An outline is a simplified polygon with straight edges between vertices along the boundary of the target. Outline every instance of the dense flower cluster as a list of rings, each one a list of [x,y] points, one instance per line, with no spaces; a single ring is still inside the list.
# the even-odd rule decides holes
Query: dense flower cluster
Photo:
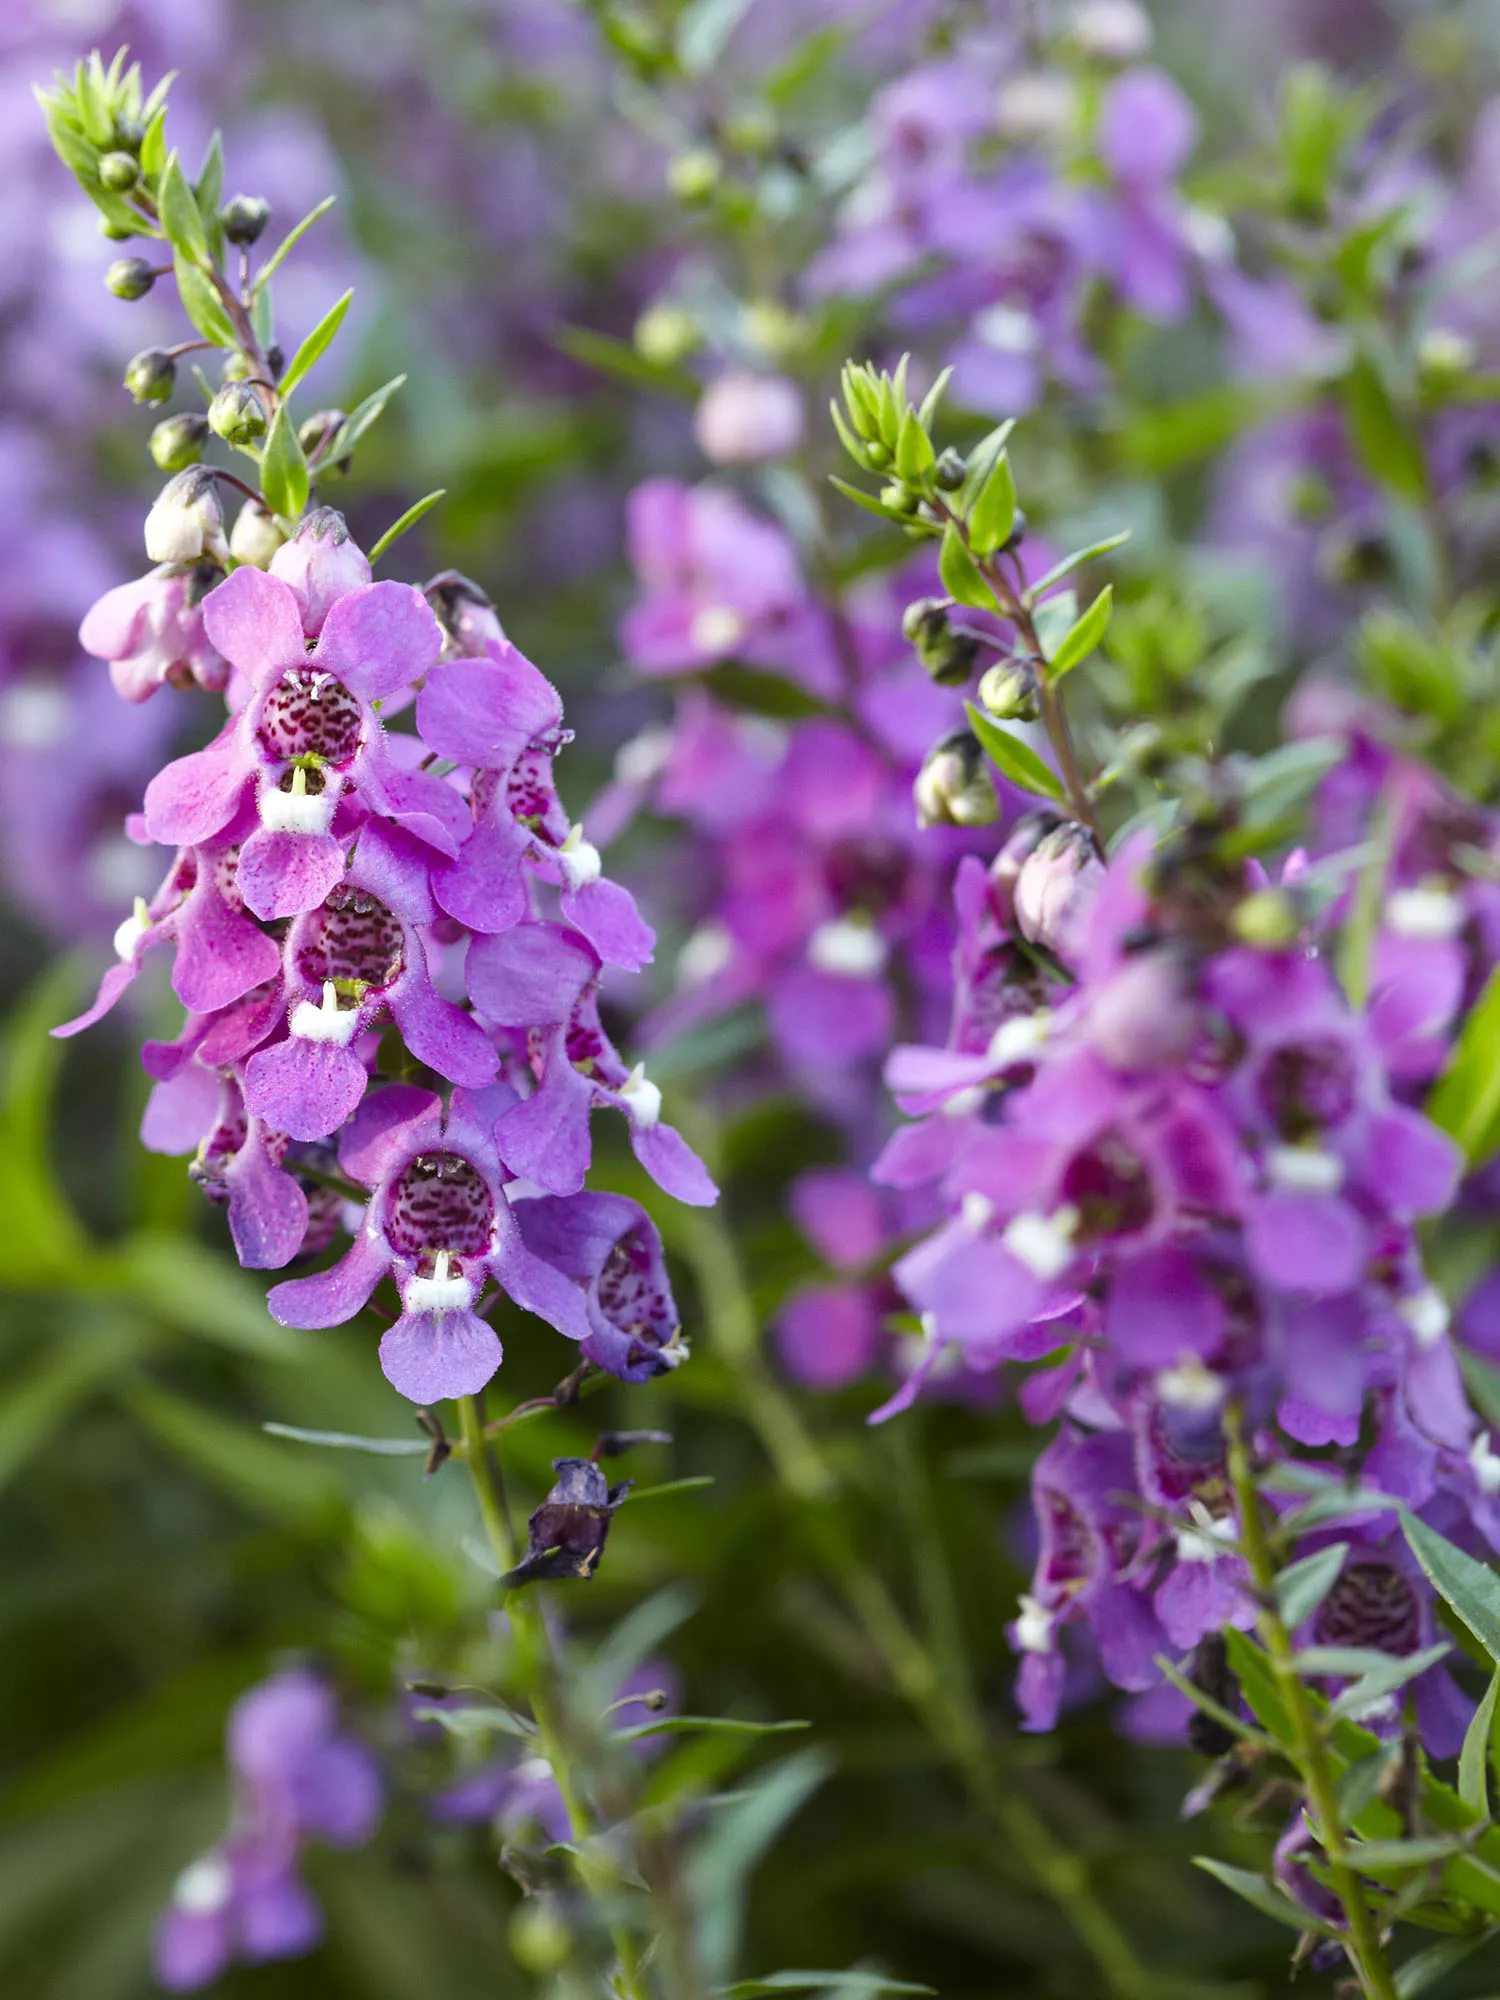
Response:
[[[200,678],[225,689],[230,713],[213,743],[166,766],[149,784],[132,837],[176,850],[158,893],[123,922],[95,1003],[59,1033],[87,1027],[117,1002],[155,946],[174,946],[172,985],[187,1014],[181,1034],[144,1052],[155,1086],[145,1121],[148,1144],[194,1154],[193,1175],[223,1205],[241,1262],[272,1270],[325,1248],[348,1220],[354,1244],[332,1271],[278,1285],[270,1306],[285,1324],[321,1328],[352,1318],[389,1274],[402,1306],[380,1349],[388,1379],[417,1403],[478,1391],[500,1363],[500,1342],[481,1314],[489,1282],[584,1346],[598,1364],[638,1379],[678,1360],[677,1327],[655,1229],[637,1204],[582,1192],[595,1104],[621,1112],[642,1165],[679,1198],[708,1203],[715,1192],[699,1161],[661,1117],[661,1095],[640,1068],[627,1069],[599,1025],[596,996],[605,964],[636,971],[652,954],[653,935],[559,804],[551,761],[568,736],[555,690],[507,640],[477,591],[439,578],[430,591],[379,581],[335,514],[312,513],[264,570],[240,565],[201,601]],[[86,641],[129,624],[146,693],[171,677],[174,627],[135,632],[134,598],[179,587],[172,569],[115,592],[87,620]],[[407,1063],[433,1086],[384,1081]],[[341,1200],[369,1193],[357,1220]],[[404,712],[416,733],[390,726]]]

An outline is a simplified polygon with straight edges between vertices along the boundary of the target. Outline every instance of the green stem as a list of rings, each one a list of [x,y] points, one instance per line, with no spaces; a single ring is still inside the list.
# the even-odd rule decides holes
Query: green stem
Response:
[[[537,1724],[540,1751],[550,1766],[578,1849],[574,1862],[581,1885],[596,1904],[605,1909],[616,1899],[619,1884],[614,1870],[602,1866],[587,1848],[597,1829],[571,1755],[569,1726],[550,1638],[538,1608],[520,1592],[511,1593],[505,1607],[516,1642],[518,1677]],[[459,1399],[462,1444],[486,1535],[502,1574],[514,1568],[519,1556],[496,1466],[492,1459],[478,1399],[471,1396]],[[606,1925],[618,1962],[617,1990],[625,2000],[651,2000],[643,1977],[640,1947],[630,1930],[611,1916]]]
[[[743,1406],[783,1486],[807,1507],[814,1549],[890,1675],[892,1682],[954,1767],[974,1801],[1001,1833],[1011,1859],[1063,1912],[1118,2000],[1161,2000],[1163,1986],[1141,1963],[1128,1939],[1097,1899],[1079,1859],[1065,1848],[996,1764],[995,1748],[964,1673],[944,1673],[854,1541],[838,1503],[838,1480],[764,1359],[756,1314],[730,1234],[714,1213],[700,1210],[678,1218],[678,1234],[695,1276],[713,1349],[734,1375]]]
[[[1230,1408],[1226,1421],[1229,1443],[1228,1467],[1239,1516],[1243,1551],[1262,1605],[1258,1627],[1292,1725],[1294,1758],[1327,1860],[1333,1887],[1345,1911],[1349,1933],[1346,1948],[1367,2000],[1397,2000],[1397,1991],[1364,1890],[1352,1865],[1323,1728],[1304,1681],[1294,1666],[1295,1645],[1276,1606],[1276,1563],[1268,1541],[1249,1448],[1236,1410]]]

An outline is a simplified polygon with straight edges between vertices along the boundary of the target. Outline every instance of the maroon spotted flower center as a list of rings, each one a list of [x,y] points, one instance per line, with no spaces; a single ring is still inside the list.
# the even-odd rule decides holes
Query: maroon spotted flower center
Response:
[[[677,1317],[649,1238],[640,1227],[630,1229],[616,1241],[604,1263],[598,1281],[598,1301],[604,1316],[618,1329],[654,1351],[669,1342],[677,1330]]]
[[[1100,1551],[1098,1539],[1090,1525],[1065,1496],[1053,1489],[1040,1496],[1044,1512],[1043,1537],[1045,1581],[1053,1588],[1064,1591],[1075,1590],[1092,1578],[1098,1566]]]
[[[1358,1081],[1346,1044],[1330,1036],[1276,1050],[1265,1063],[1259,1084],[1264,1108],[1284,1137],[1290,1140],[1306,1139],[1342,1122],[1354,1110]]]
[[[358,982],[366,987],[385,988],[392,985],[403,969],[405,952],[404,930],[400,922],[383,903],[364,890],[344,884],[332,891],[311,926],[309,938],[298,953],[298,969],[303,978],[316,987],[329,980]]]
[[[1315,1632],[1319,1644],[1366,1647],[1402,1656],[1418,1649],[1421,1636],[1420,1609],[1416,1593],[1408,1579],[1393,1565],[1377,1558],[1348,1562],[1318,1611]]]
[[[308,668],[290,668],[266,699],[259,727],[259,740],[266,754],[279,762],[313,755],[337,766],[347,763],[359,749],[364,725],[363,706],[348,688],[333,675]]]
[[[446,1151],[420,1154],[410,1163],[394,1186],[388,1199],[386,1233],[398,1256],[418,1263],[442,1250],[459,1260],[484,1256],[491,1248],[495,1217],[493,1198],[484,1176],[463,1156]]]
[[[1068,1167],[1062,1183],[1062,1200],[1078,1210],[1078,1238],[1084,1241],[1139,1232],[1148,1226],[1154,1213],[1154,1198],[1149,1170],[1134,1149],[1116,1131],[1103,1134],[1090,1149],[1077,1155]]]

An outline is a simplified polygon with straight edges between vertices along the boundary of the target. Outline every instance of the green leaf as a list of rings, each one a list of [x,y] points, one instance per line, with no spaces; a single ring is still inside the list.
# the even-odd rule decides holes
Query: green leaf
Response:
[[[989,432],[967,456],[965,481],[956,498],[954,510],[966,519],[986,485],[1002,454],[1015,427],[1015,421],[1009,418]]]
[[[1462,1962],[1489,1939],[1491,1932],[1475,1935],[1445,1939],[1429,1947],[1407,1961],[1394,1974],[1394,1988],[1399,2000],[1417,2000],[1439,1979]]]
[[[1500,1665],[1500,1581],[1489,1567],[1464,1553],[1406,1509],[1401,1509],[1401,1527],[1408,1543],[1430,1581],[1461,1620],[1471,1630],[1495,1664]]]
[[[311,1352],[305,1336],[270,1319],[260,1287],[221,1255],[193,1238],[142,1231],[98,1259],[88,1282],[105,1297],[124,1295],[170,1328],[258,1360],[302,1364]]]
[[[1367,354],[1357,358],[1342,384],[1345,414],[1350,436],[1358,457],[1377,482],[1414,504],[1424,502],[1428,491],[1428,478],[1420,441],[1398,411],[1377,368]]]
[[[1194,1856],[1193,1863],[1264,1914],[1297,1931],[1327,1936],[1334,1935],[1332,1927],[1321,1923],[1308,1910],[1258,1875],[1205,1856]]]
[[[360,440],[379,418],[390,400],[407,379],[404,373],[392,379],[363,400],[347,417],[320,458],[320,464],[335,464],[351,453]]]
[[[526,1740],[535,1739],[535,1727],[519,1714],[502,1705],[471,1705],[460,1708],[450,1708],[433,1705],[412,1710],[414,1720],[436,1722],[449,1734],[459,1738],[467,1738],[502,1733]]]
[[[1408,1656],[1386,1656],[1385,1662],[1366,1671],[1332,1703],[1330,1712],[1334,1717],[1360,1716],[1449,1655],[1453,1649],[1445,1644],[1439,1644]]]
[[[1491,1750],[1491,1740],[1497,1697],[1500,1692],[1500,1668],[1497,1668],[1466,1732],[1458,1767],[1458,1789],[1460,1797],[1481,1817],[1489,1817],[1489,1789],[1488,1774]]]
[[[335,204],[336,196],[330,195],[318,204],[290,231],[257,275],[253,289],[257,294],[263,288],[303,234]]]
[[[447,489],[435,489],[411,506],[378,539],[368,553],[368,559],[372,565],[379,559],[381,555],[422,518],[446,495]]]
[[[910,518],[896,510],[888,507],[876,497],[868,494],[840,477],[829,475],[830,482],[838,491],[865,511],[887,521],[903,527],[910,525]]]
[[[1276,1579],[1276,1597],[1283,1623],[1290,1629],[1300,1626],[1320,1605],[1340,1573],[1349,1544],[1338,1542],[1290,1565]]]
[[[696,1938],[702,1963],[711,1979],[724,1981],[738,1959],[749,1879],[762,1854],[830,1774],[832,1763],[822,1752],[808,1748],[757,1773],[732,1802],[721,1803],[709,1827],[692,1852],[683,1871],[696,1922]]]
[[[182,169],[178,152],[174,149],[170,154],[162,173],[158,193],[158,204],[162,226],[168,239],[190,264],[201,266],[208,262],[208,243],[203,221],[191,188]]]
[[[353,294],[352,288],[342,295],[301,343],[282,377],[279,387],[283,398],[287,398],[306,376],[334,339],[347,313]]]
[[[1049,662],[1050,677],[1058,679],[1078,665],[1096,649],[1109,622],[1112,608],[1112,586],[1106,585],[1087,610],[1062,638]]]
[[[894,467],[899,478],[911,485],[920,484],[935,462],[935,454],[931,443],[914,409],[907,407],[901,418],[894,454]]]
[[[1248,769],[1244,783],[1247,824],[1266,825],[1301,807],[1327,773],[1348,758],[1347,744],[1343,738],[1315,737],[1287,745],[1256,760]]]
[[[1000,607],[994,592],[981,574],[957,526],[951,520],[944,529],[939,557],[939,568],[943,587],[951,598],[966,606],[990,612],[998,612]]]
[[[1453,1835],[1350,1843],[1349,1852],[1352,1865],[1364,1873],[1399,1871],[1415,1867],[1425,1867],[1464,1851],[1470,1843],[1465,1835]]]
[[[166,108],[163,104],[151,116],[144,130],[139,156],[142,173],[148,183],[155,183],[165,167],[167,156],[165,137]]]
[[[946,366],[940,373],[927,393],[917,411],[918,419],[924,431],[930,433],[940,405],[954,371],[952,366]]]
[[[629,1504],[633,1506],[646,1499],[658,1498],[713,1486],[716,1482],[712,1475],[698,1475],[680,1478],[644,1487],[634,1488],[629,1497]]]
[[[238,343],[234,328],[211,281],[202,269],[187,260],[178,250],[174,255],[174,272],[182,304],[191,324],[203,337],[222,347],[236,347]]]
[[[126,1389],[121,1399],[152,1436],[211,1485],[251,1511],[298,1529],[331,1522],[340,1504],[337,1486],[326,1469],[299,1455],[288,1453],[253,1429],[185,1399],[155,1383],[142,1381]]]
[[[858,2000],[886,1994],[933,1995],[938,1988],[891,1979],[879,1974],[853,1969],[844,1971],[786,1971],[716,1989],[722,2000],[754,2000],[789,1992],[812,1992],[833,1991],[843,2000]]]
[[[697,679],[719,701],[739,710],[777,720],[791,721],[830,713],[829,704],[779,675],[762,669],[747,667],[736,661],[725,661],[703,672]]]
[[[636,388],[645,388],[686,400],[696,399],[702,385],[685,369],[645,358],[630,343],[586,328],[565,324],[553,331],[552,344],[560,351],[596,371]]]
[[[353,1450],[379,1456],[424,1456],[430,1449],[429,1441],[418,1438],[374,1438],[333,1431],[309,1430],[270,1421],[262,1422],[261,1429],[268,1434],[295,1442],[326,1447]]]
[[[1358,1821],[1378,1795],[1399,1753],[1399,1745],[1383,1744],[1376,1750],[1372,1751],[1352,1764],[1337,1781],[1335,1789],[1336,1801],[1342,1824],[1351,1826]]]
[[[289,415],[288,404],[283,399],[278,406],[266,439],[261,461],[261,486],[272,510],[292,525],[299,519],[308,499],[310,480],[306,459]]]
[[[1033,620],[1039,644],[1044,658],[1050,659],[1063,638],[1076,622],[1078,617],[1077,593],[1070,589],[1060,592],[1035,605],[1033,612]]]
[[[223,196],[224,168],[222,140],[221,134],[216,128],[211,137],[195,188],[196,202],[206,231],[210,231],[215,227]]]
[[[274,344],[274,318],[272,288],[265,284],[252,293],[250,313],[252,328],[261,347],[265,350]]]
[[[1284,1744],[1293,1740],[1291,1719],[1275,1679],[1274,1672],[1264,1651],[1249,1635],[1231,1627],[1224,1634],[1229,1663],[1238,1679],[1244,1698],[1252,1713],[1275,1740]],[[1371,1747],[1369,1738],[1361,1748]]]
[[[1500,1147],[1500,967],[1491,972],[1480,998],[1468,1016],[1448,1064],[1424,1107],[1428,1117],[1460,1145],[1471,1168],[1486,1163]]]
[[[988,555],[1002,548],[1009,539],[1014,525],[1017,501],[1014,479],[1007,454],[1002,451],[967,515],[970,545],[978,555]]]
[[[731,1718],[682,1715],[670,1715],[614,1732],[614,1740],[630,1742],[657,1736],[697,1732],[726,1733],[752,1736],[773,1735],[803,1731],[813,1726],[806,1720],[787,1720],[772,1722],[753,1722]]]
[[[98,1324],[87,1323],[61,1342],[49,1346],[33,1366],[5,1378],[0,1404],[0,1486],[9,1482],[51,1443],[81,1404],[113,1379],[129,1371],[160,1337],[157,1331],[136,1316],[116,1310]]]
[[[1025,791],[1061,801],[1065,796],[1062,784],[1056,775],[1024,741],[1008,732],[974,703],[966,701],[965,705],[972,727],[986,753],[1006,778]]]
[[[1378,931],[1395,827],[1395,816],[1384,804],[1376,808],[1370,852],[1355,885],[1350,913],[1338,942],[1336,958],[1337,974],[1352,1007],[1362,1012],[1368,995],[1375,938]]]
[[[1209,1696],[1186,1678],[1165,1655],[1156,1655],[1154,1663],[1170,1683],[1199,1709],[1233,1734],[1267,1749],[1273,1748],[1270,1738]]]
[[[4,1078],[0,1093],[0,1209],[6,1220],[0,1235],[0,1279],[15,1284],[51,1283],[84,1270],[91,1256],[88,1240],[53,1171],[51,1156],[52,1103],[66,1044],[54,1038],[50,1030],[71,1012],[79,983],[79,968],[72,959],[57,962],[27,991],[7,1023],[3,1048]]]

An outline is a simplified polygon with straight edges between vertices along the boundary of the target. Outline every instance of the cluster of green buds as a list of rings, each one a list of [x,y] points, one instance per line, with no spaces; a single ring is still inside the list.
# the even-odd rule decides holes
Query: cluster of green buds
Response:
[[[38,95],[56,151],[100,211],[102,231],[113,241],[140,238],[162,246],[159,259],[139,254],[119,257],[104,274],[107,290],[125,301],[145,297],[162,277],[172,277],[195,337],[172,347],[150,347],[134,355],[124,373],[124,386],[137,403],[157,407],[174,396],[185,355],[219,355],[217,384],[196,363],[190,368],[204,407],[164,416],[150,436],[151,459],[174,480],[158,504],[153,542],[164,545],[198,537],[208,555],[223,547],[223,561],[267,564],[310,504],[313,478],[346,469],[357,441],[379,416],[405,377],[389,382],[349,413],[324,409],[297,425],[290,416],[289,397],[338,334],[352,295],[344,294],[287,360],[275,339],[270,281],[291,248],[333,203],[322,201],[253,272],[250,254],[270,222],[270,206],[257,195],[223,195],[223,155],[216,132],[196,177],[190,178],[164,136],[170,76],[144,95],[139,65],[126,66],[123,50],[106,68],[97,52]],[[226,482],[247,496],[240,520],[226,545],[200,526],[199,516],[216,501],[217,482]],[[253,478],[202,463],[214,438],[252,462]],[[191,508],[182,509],[180,481],[199,466]]]

